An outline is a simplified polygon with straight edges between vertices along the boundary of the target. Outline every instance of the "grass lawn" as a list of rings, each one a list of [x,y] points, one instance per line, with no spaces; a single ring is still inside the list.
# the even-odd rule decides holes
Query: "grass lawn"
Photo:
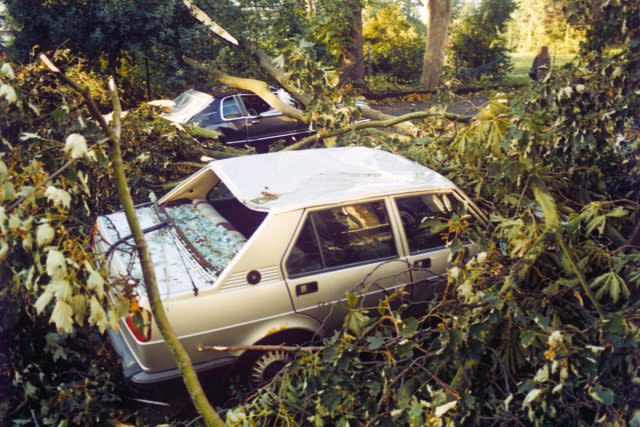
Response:
[[[535,56],[535,54],[514,54],[511,57],[513,67],[507,76],[512,77],[519,77],[523,76],[527,77]],[[551,57],[552,63],[552,67],[554,66],[559,67],[571,61],[573,57],[572,55],[557,55]]]

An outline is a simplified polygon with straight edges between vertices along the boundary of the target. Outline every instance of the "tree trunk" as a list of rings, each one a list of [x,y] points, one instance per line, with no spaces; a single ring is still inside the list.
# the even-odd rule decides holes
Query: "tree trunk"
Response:
[[[346,49],[342,58],[342,64],[345,71],[343,75],[343,79],[349,79],[357,85],[361,85],[364,81],[364,64],[363,57],[362,28],[363,24],[362,19],[362,8],[359,0],[353,3],[353,19],[351,27],[351,43]]]
[[[426,22],[427,20],[427,39],[421,79],[421,83],[424,88],[430,90],[434,90],[439,83],[446,49],[448,41],[449,27],[452,9],[452,0],[428,0],[426,7],[427,11]]]

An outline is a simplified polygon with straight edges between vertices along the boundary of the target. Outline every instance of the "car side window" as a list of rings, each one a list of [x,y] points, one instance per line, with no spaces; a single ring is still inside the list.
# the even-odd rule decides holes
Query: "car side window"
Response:
[[[323,264],[312,222],[308,217],[297,240],[295,245],[286,262],[286,269],[290,275],[297,275],[319,270],[323,269]]]
[[[222,103],[222,115],[224,119],[229,119],[242,117],[242,113],[239,106],[234,97],[229,97],[224,99]]]
[[[407,241],[411,254],[435,249],[444,247],[446,243],[441,233],[433,231],[437,229],[439,224],[443,226],[451,219],[452,215],[457,209],[458,201],[452,194],[442,193],[444,194],[434,194],[397,198],[396,202],[401,218]]]
[[[250,115],[259,115],[263,113],[270,112],[278,113],[277,111],[271,108],[269,104],[263,100],[259,96],[253,95],[242,95],[241,98],[244,103],[246,109]]]
[[[302,231],[286,264],[287,270],[290,275],[294,275],[324,269],[328,269],[397,257],[396,247],[386,208],[384,202],[378,201],[333,208],[312,212],[308,215]]]

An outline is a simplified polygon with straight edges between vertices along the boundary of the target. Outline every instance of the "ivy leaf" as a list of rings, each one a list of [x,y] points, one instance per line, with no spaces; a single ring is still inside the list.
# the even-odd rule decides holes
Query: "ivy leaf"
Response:
[[[0,69],[0,76],[6,77],[7,78],[11,80],[14,80],[16,76],[11,66],[8,62],[5,62]]]
[[[105,313],[102,307],[94,295],[93,297],[92,295],[90,303],[90,316],[88,320],[89,323],[97,326],[101,334],[107,329],[109,325]]]
[[[527,406],[532,402],[536,400],[539,397],[543,390],[542,389],[534,388],[527,394],[523,402],[523,407]]]
[[[0,87],[0,98],[4,98],[9,104],[13,104],[17,102],[17,96],[15,90],[12,86],[6,84],[2,84]]]
[[[86,264],[86,268],[91,272],[87,280],[87,284],[88,288],[94,290],[99,297],[103,298],[105,293],[104,290],[104,286],[105,282],[101,274],[97,271],[93,269],[90,265]]]
[[[371,350],[375,350],[379,349],[382,345],[384,341],[384,338],[378,335],[374,336],[367,337],[368,347]]]
[[[452,409],[457,405],[457,401],[453,401],[436,407],[435,411],[435,415],[436,417],[440,418],[450,410]]]
[[[37,314],[41,314],[46,307],[51,301],[53,297],[53,293],[50,288],[47,287],[44,292],[40,295],[34,304],[34,309],[35,307]]]

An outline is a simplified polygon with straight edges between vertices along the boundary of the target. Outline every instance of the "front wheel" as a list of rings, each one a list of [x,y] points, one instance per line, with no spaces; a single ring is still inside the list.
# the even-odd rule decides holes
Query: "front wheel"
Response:
[[[248,383],[253,388],[258,388],[268,383],[288,364],[294,359],[292,353],[279,350],[270,350],[272,351],[261,352],[253,358],[252,362],[248,365]]]

